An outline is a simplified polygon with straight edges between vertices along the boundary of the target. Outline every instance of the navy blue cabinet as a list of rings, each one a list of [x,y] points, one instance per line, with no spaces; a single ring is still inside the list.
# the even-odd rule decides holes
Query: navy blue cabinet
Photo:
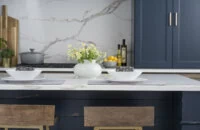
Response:
[[[200,22],[200,0],[135,0],[135,6],[134,37],[134,66],[137,68],[200,68]]]
[[[134,35],[135,43],[134,41],[135,49],[134,47],[135,53],[134,66],[138,68],[171,68],[172,66],[172,28],[169,24],[169,14],[171,10],[172,12],[172,0],[135,0],[135,18]]]
[[[84,106],[113,106],[117,107],[130,106],[155,106],[155,127],[146,127],[142,130],[173,130],[173,120],[174,116],[172,107],[173,93],[171,92],[138,92],[108,91],[33,91],[29,90],[21,91],[11,91],[0,91],[0,104],[34,104],[41,105],[39,104],[51,105],[55,105],[56,109],[55,115],[56,119],[55,125],[49,130],[95,130],[91,127],[84,127]],[[23,130],[21,129],[11,129],[14,130]],[[29,130],[31,129],[26,129]]]
[[[174,19],[176,23],[173,29],[173,64],[174,68],[200,68],[200,0],[174,0],[174,12],[175,14]]]
[[[199,101],[200,97],[200,93],[198,92],[183,92],[182,95],[182,121],[183,125],[196,125],[194,124],[198,122],[198,126],[200,123],[200,112],[199,114],[200,107],[200,103]]]
[[[199,101],[200,97],[200,93],[198,92],[183,92],[182,94],[181,109],[182,107],[181,112],[181,116],[182,114],[180,125],[181,123],[181,130],[199,130],[200,128],[200,112],[199,114],[200,107],[200,103]]]

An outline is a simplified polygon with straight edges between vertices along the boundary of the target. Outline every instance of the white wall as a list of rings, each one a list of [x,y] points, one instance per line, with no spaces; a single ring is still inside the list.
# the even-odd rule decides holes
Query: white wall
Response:
[[[34,48],[38,51],[43,51],[46,55],[45,62],[49,63],[64,63],[68,62],[66,53],[68,44],[75,44],[79,42],[95,43],[97,47],[104,51],[108,52],[108,55],[112,55],[116,54],[117,44],[121,43],[121,41],[124,37],[126,40],[128,45],[129,53],[131,53],[131,0],[1,0],[0,5],[8,5],[8,15],[16,18],[20,20],[20,40],[19,51],[22,52],[27,51],[31,48]]]

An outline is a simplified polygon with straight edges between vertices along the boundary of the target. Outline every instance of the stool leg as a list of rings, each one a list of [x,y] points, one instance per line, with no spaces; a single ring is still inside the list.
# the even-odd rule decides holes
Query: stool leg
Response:
[[[44,130],[42,125],[40,128],[39,126],[39,130]]]
[[[49,126],[45,126],[46,130],[50,130]]]

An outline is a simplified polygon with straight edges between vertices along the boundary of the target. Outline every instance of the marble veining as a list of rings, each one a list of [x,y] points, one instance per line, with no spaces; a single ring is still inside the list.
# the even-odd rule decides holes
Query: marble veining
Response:
[[[20,21],[20,52],[28,51],[29,48],[34,48],[38,51],[45,53],[45,63],[63,63],[70,62],[66,55],[67,47],[68,44],[76,44],[82,42],[95,44],[99,48],[104,51],[108,52],[108,55],[112,55],[116,54],[117,44],[121,43],[121,41],[124,37],[127,40],[129,56],[129,61],[130,63],[131,45],[131,0],[96,0],[98,1],[90,0],[34,0],[1,0],[0,5],[8,5],[8,14],[19,19]]]
[[[76,79],[73,74],[58,74],[52,73],[54,74],[47,73],[49,74],[44,74],[40,75],[43,76],[48,80],[55,83],[50,84],[52,85],[47,85],[48,82],[42,84],[36,83],[12,83],[8,84],[8,83],[3,84],[1,81],[0,86],[0,90],[33,90],[52,91],[56,90],[63,91],[71,91],[69,90],[78,91],[200,91],[200,82],[196,80],[190,79],[186,77],[180,75],[172,74],[147,74],[141,75],[141,78],[145,78],[148,79],[147,81],[138,83],[119,83],[114,85],[110,84],[106,84],[102,85],[100,84],[88,85],[89,80],[87,79]],[[106,75],[103,75],[97,79],[95,80],[104,80],[105,76]],[[1,74],[0,78],[9,76],[6,74]],[[61,80],[65,81],[61,86],[60,83]],[[60,85],[56,85],[58,80]]]

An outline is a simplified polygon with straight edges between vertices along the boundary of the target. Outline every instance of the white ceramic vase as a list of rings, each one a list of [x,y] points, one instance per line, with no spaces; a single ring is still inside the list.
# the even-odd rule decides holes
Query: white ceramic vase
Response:
[[[100,65],[95,62],[97,61],[93,60],[91,62],[87,60],[84,60],[84,63],[79,63],[75,65],[74,70],[74,74],[80,78],[85,78],[92,79],[97,77],[101,75],[102,69]]]

